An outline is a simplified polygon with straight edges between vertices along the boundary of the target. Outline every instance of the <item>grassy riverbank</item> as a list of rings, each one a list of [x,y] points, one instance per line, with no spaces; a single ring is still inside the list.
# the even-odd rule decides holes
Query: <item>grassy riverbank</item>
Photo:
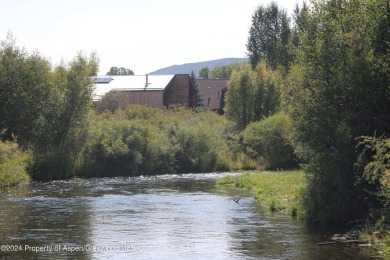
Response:
[[[252,191],[255,193],[255,197],[259,203],[268,207],[273,211],[283,211],[295,216],[302,217],[304,216],[304,212],[302,208],[299,204],[299,196],[300,192],[305,185],[306,181],[303,171],[290,171],[270,172],[247,172],[237,176],[228,176],[218,180],[218,184],[227,185],[231,184],[237,187],[244,188]]]

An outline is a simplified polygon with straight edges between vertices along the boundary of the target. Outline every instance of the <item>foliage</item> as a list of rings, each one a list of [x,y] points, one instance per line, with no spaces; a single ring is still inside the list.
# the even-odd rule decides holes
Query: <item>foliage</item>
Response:
[[[199,78],[206,79],[210,78],[209,77],[210,71],[209,67],[205,66],[207,67],[203,67],[199,72]]]
[[[259,161],[263,168],[269,170],[286,169],[297,168],[298,166],[292,145],[289,140],[292,130],[292,123],[289,117],[282,113],[278,113],[263,120],[249,124],[246,129],[242,132],[243,140],[242,142],[245,147],[245,151],[253,158]]]
[[[239,62],[235,62],[226,65],[216,66],[211,70],[210,74],[210,78],[213,79],[217,79],[230,78],[231,75],[233,71],[239,71],[243,63]]]
[[[267,205],[272,211],[286,211],[295,216],[303,217],[304,213],[299,201],[300,191],[305,187],[305,174],[301,171],[288,171],[284,172],[249,172],[236,176],[228,176],[219,180],[218,179],[218,184],[224,185],[229,184],[233,184],[237,187],[244,188],[256,192],[255,197],[259,203]]]
[[[279,106],[279,92],[272,72],[267,69],[264,63],[259,63],[255,71],[252,71],[248,64],[243,64],[239,72],[234,71],[228,84],[228,90],[226,100],[226,116],[237,123],[244,128],[251,122],[258,121],[275,113]]]
[[[131,70],[127,68],[121,67],[120,68],[116,67],[111,67],[109,71],[105,74],[108,76],[117,76],[130,75],[134,75],[134,72]]]
[[[359,145],[364,147],[363,151],[359,159],[357,164],[363,172],[362,177],[368,182],[364,188],[368,191],[367,198],[371,197],[370,202],[370,210],[378,211],[385,221],[390,225],[390,211],[388,210],[390,206],[390,139],[388,138],[372,136],[373,137],[363,137],[359,138],[360,142]]]
[[[35,140],[39,125],[39,119],[42,115],[42,113],[48,106],[47,102],[50,96],[51,67],[48,61],[43,58],[36,52],[32,54],[28,54],[25,49],[18,48],[11,34],[9,34],[6,40],[1,42],[0,51],[0,129],[5,129],[0,137],[4,140],[12,140],[13,134],[18,137],[18,141],[23,147],[27,147]]]
[[[55,68],[52,75],[53,85],[51,90],[49,103],[47,109],[43,111],[38,141],[34,146],[34,164],[29,168],[34,179],[46,180],[67,178],[73,176],[75,163],[85,140],[87,128],[86,121],[92,102],[92,89],[93,83],[90,78],[97,73],[98,59],[94,53],[88,59],[84,54],[80,53],[69,63],[69,67],[62,64]]]
[[[113,113],[104,113],[92,116],[89,139],[83,150],[82,160],[80,164],[80,175],[85,176],[116,176],[121,175],[128,176],[144,174],[151,174],[199,172],[226,170],[230,168],[229,159],[224,156],[228,153],[228,147],[224,139],[224,134],[232,125],[223,118],[206,110],[198,110],[192,111],[181,108],[174,110],[161,110],[138,106],[130,106],[123,110],[118,110]]]
[[[389,53],[384,54],[382,48],[389,42],[383,31],[390,18],[387,14],[386,1],[379,0],[371,1],[333,1],[312,1],[313,8],[306,17],[306,28],[299,34],[300,46],[297,51],[297,58],[282,89],[283,105],[293,120],[293,142],[296,151],[306,163],[305,169],[308,179],[305,201],[310,219],[324,224],[335,222],[345,223],[366,215],[369,207],[365,198],[364,184],[354,170],[354,166],[357,159],[356,138],[363,135],[372,135],[375,131],[380,134],[388,133],[390,128],[390,107],[389,70],[385,60],[389,58]],[[376,43],[380,37],[383,44]]]
[[[260,5],[254,13],[252,17],[252,24],[249,33],[247,45],[248,55],[253,69],[255,69],[257,65],[261,60],[265,60],[272,70],[276,70],[278,66],[288,67],[291,60],[291,56],[289,48],[290,36],[290,22],[286,12],[278,6],[275,2],[272,2],[267,6]]]
[[[130,101],[119,91],[111,90],[103,96],[99,102],[95,102],[94,104],[95,110],[99,113],[109,111],[113,113],[115,111],[119,109],[124,109],[128,106],[130,105]]]
[[[0,141],[0,188],[10,187],[18,185],[22,183],[28,182],[30,178],[26,171],[26,166],[27,160],[30,155],[20,150],[17,143],[13,141],[14,142],[8,141]]]

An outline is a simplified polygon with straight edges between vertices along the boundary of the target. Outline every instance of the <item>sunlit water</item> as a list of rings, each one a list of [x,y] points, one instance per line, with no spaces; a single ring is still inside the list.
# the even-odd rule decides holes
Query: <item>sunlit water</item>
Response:
[[[42,183],[33,183],[24,189],[0,196],[0,257],[12,259],[34,258],[39,259],[233,259],[366,259],[355,249],[327,247],[323,248],[316,247],[316,243],[325,241],[327,235],[283,214],[273,214],[259,207],[247,192],[231,187],[218,186],[214,183],[216,179],[227,174],[188,174],[186,175],[164,175],[151,177],[90,179],[80,179]],[[232,200],[237,196],[242,197],[238,204]]]

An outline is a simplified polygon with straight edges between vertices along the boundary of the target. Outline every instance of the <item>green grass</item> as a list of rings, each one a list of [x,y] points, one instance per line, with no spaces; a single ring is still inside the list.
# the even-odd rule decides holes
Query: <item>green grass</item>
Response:
[[[255,193],[255,197],[260,204],[267,206],[270,210],[287,212],[293,216],[304,217],[304,212],[302,208],[299,204],[299,196],[300,192],[305,185],[306,181],[303,171],[282,171],[280,172],[247,172],[237,176],[228,176],[218,180],[217,184],[226,185],[234,185],[237,187],[247,189],[252,191]]]

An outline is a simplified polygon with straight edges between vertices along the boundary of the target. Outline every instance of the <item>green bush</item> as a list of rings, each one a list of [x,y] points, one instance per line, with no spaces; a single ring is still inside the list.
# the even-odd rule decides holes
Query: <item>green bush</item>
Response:
[[[278,113],[263,120],[249,124],[247,128],[242,133],[245,150],[248,155],[252,158],[258,160],[264,169],[274,170],[279,169],[290,169],[298,167],[297,160],[292,145],[289,140],[289,136],[291,132],[291,121],[289,117],[282,113]]]
[[[80,163],[79,176],[126,176],[173,173],[205,172],[231,169],[226,156],[228,152],[228,147],[224,138],[225,133],[231,124],[222,117],[205,110],[190,110],[182,108],[174,110],[161,110],[138,106],[131,106],[121,110],[117,110],[113,113],[108,112],[92,116],[88,140],[83,150]]]
[[[29,181],[29,176],[26,171],[26,163],[29,156],[28,154],[21,151],[18,147],[17,143],[8,141],[4,142],[0,141],[0,188],[16,186],[17,185]]]

